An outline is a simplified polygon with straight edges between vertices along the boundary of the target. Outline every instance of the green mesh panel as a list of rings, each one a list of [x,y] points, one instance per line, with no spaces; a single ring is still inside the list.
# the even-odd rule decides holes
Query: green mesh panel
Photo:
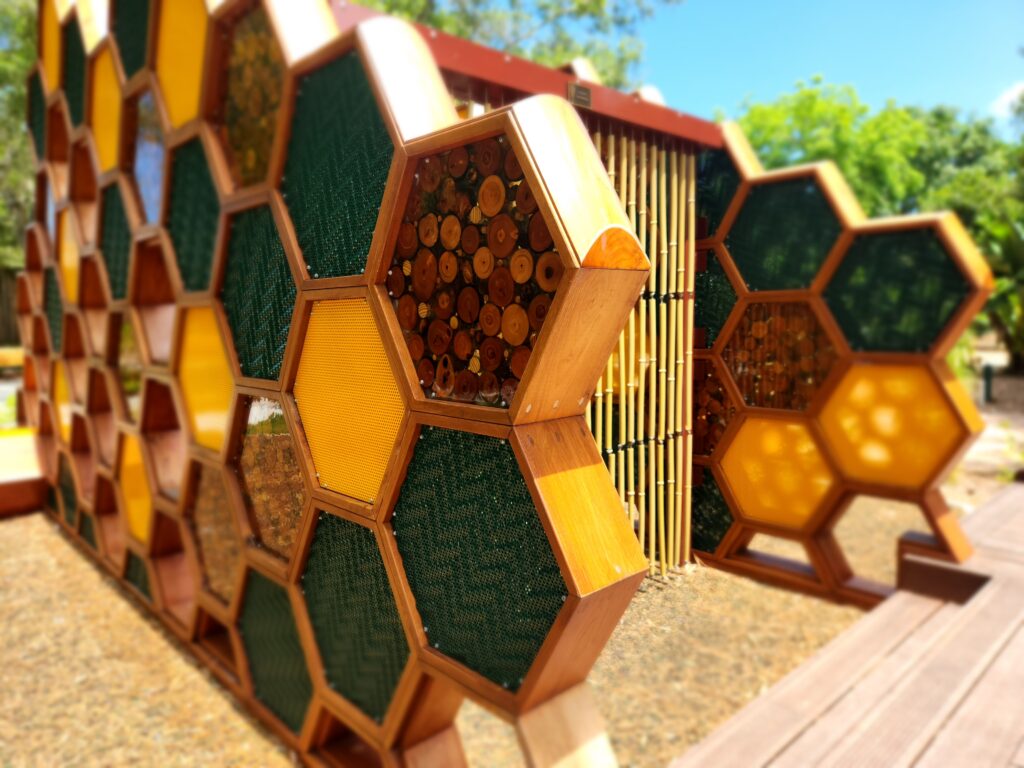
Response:
[[[295,227],[299,245],[312,277],[333,277],[359,274],[363,272],[393,153],[393,147],[357,54],[352,52],[326,65],[302,79],[298,88],[288,150],[288,159],[281,187]]]
[[[113,0],[110,24],[117,46],[126,77],[131,77],[145,65],[150,9],[150,0]]]
[[[713,251],[706,251],[706,269],[697,272],[695,276],[695,294],[694,299],[695,327],[704,330],[695,341],[698,347],[703,338],[703,346],[711,348],[737,300],[735,291]]]
[[[329,685],[377,722],[383,720],[409,656],[409,649],[382,559],[373,532],[368,528],[321,512],[301,582]]]
[[[56,515],[58,508],[57,496],[55,488],[51,485],[47,485],[46,508],[52,514]]]
[[[61,299],[54,267],[50,267],[45,270],[44,281],[44,309],[50,332],[51,342],[53,346],[50,352],[54,355],[58,354],[61,348],[62,334],[62,325],[63,313]]]
[[[847,252],[825,291],[825,299],[853,349],[914,352],[928,349],[969,293],[970,287],[932,229],[859,236]]]
[[[752,188],[728,234],[726,244],[747,286],[752,290],[768,290],[802,288],[809,286],[839,235],[842,227],[815,179],[807,178],[758,185]]]
[[[102,191],[102,217],[100,239],[100,246],[106,267],[111,292],[115,300],[121,300],[127,297],[127,277],[131,243],[131,234],[118,184],[111,184]]]
[[[728,506],[710,471],[699,467],[694,467],[694,484],[692,490],[692,505],[691,538],[692,546],[695,550],[711,553],[715,551],[730,527],[733,519]]]
[[[145,562],[135,554],[129,551],[127,557],[124,579],[130,584],[143,596],[148,600],[151,600],[151,593],[148,573]]]
[[[698,217],[704,220],[707,229],[703,234],[709,237],[714,236],[740,184],[740,177],[727,151],[723,150],[704,150],[698,156],[696,205]]]
[[[80,524],[80,532],[82,539],[88,543],[94,550],[97,549],[97,543],[93,519],[89,514],[82,514]]]
[[[77,497],[73,478],[68,461],[62,456],[60,462],[58,477],[58,484],[62,502],[63,502],[65,522],[70,526],[75,527],[77,508]]]
[[[218,197],[208,167],[201,141],[197,137],[176,149],[172,159],[168,219],[168,230],[172,240],[178,265],[186,291],[205,291],[209,284],[219,213]]]
[[[428,426],[421,434],[397,503],[392,524],[405,569],[428,640],[434,648],[474,670],[491,681],[513,691],[519,688],[567,597],[567,590],[541,523],[510,446],[503,440]]]
[[[228,319],[243,375],[265,379],[276,379],[280,372],[296,295],[295,284],[269,207],[265,206],[239,213],[232,219],[227,267],[221,297]]]
[[[256,697],[274,713],[288,728],[297,733],[301,728],[312,694],[312,684],[305,662],[289,599],[285,589],[255,571],[249,571],[239,629],[246,651]]]
[[[72,126],[77,127],[83,122],[85,110],[85,75],[86,65],[84,45],[78,23],[74,21],[65,25],[63,31],[63,45],[64,49],[63,64],[63,87],[67,100]]]
[[[44,155],[45,125],[45,98],[42,87],[41,78],[37,70],[30,78],[28,89],[29,111],[29,125],[34,144],[36,156],[40,158]]]

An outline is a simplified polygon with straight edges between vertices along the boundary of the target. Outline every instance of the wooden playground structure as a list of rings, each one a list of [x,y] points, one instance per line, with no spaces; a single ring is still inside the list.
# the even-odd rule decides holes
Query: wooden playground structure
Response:
[[[18,320],[26,356],[19,412],[36,437],[45,486],[22,480],[23,509],[45,506],[66,532],[171,629],[239,699],[311,764],[454,765],[462,758],[453,716],[467,696],[514,722],[530,764],[614,759],[583,681],[645,574],[663,574],[697,557],[710,565],[835,600],[872,607],[893,591],[853,574],[832,531],[856,496],[881,495],[918,504],[932,533],[900,544],[906,556],[963,561],[972,550],[937,488],[982,425],[943,358],[992,288],[988,268],[953,215],[868,221],[831,163],[765,173],[741,134],[588,81],[582,69],[553,70],[345,4],[303,0],[39,0],[39,62],[28,78],[27,120],[38,168],[36,217],[26,234],[26,270],[18,279]],[[806,564],[766,555],[751,546],[758,534],[790,539],[807,550]]]

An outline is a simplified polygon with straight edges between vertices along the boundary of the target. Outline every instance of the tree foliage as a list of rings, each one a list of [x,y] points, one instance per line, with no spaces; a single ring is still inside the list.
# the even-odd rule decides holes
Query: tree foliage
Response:
[[[861,101],[852,87],[828,84],[817,78],[770,103],[744,103],[739,121],[766,168],[832,158],[840,167],[869,215],[906,214],[951,209],[958,214],[991,263],[998,285],[984,315],[1013,356],[1014,369],[1024,370],[1024,144],[1019,134],[1016,140],[1003,139],[992,120],[964,115],[954,108],[941,106],[926,110],[889,103],[874,112]],[[1019,103],[1018,114],[1024,114],[1024,103]]]

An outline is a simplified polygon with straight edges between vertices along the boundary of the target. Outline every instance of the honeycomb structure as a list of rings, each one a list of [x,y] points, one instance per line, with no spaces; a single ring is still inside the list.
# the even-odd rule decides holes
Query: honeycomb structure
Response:
[[[629,227],[583,125],[569,104],[551,96],[529,100],[462,122],[419,31],[385,16],[340,31],[322,2],[270,0],[118,0],[108,8],[40,0],[39,62],[29,76],[27,120],[38,167],[37,215],[26,237],[27,269],[18,284],[18,321],[26,348],[25,401],[52,489],[52,515],[303,758],[393,764],[439,733],[458,740],[453,721],[463,697],[471,697],[511,719],[583,682],[647,568],[583,417],[591,390],[647,277],[649,262]],[[480,616],[478,605],[500,599],[495,612]],[[407,296],[416,302],[411,326],[404,315]],[[418,248],[406,253],[411,220]]]

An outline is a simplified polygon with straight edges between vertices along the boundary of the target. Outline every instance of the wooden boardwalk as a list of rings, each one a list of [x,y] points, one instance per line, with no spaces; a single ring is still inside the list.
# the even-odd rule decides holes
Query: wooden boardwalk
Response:
[[[959,568],[905,554],[901,562],[899,591],[673,763],[673,768],[739,766],[924,766],[940,768],[994,766],[1024,767],[1024,484],[1014,484],[968,518],[964,527],[975,546],[975,555]]]

